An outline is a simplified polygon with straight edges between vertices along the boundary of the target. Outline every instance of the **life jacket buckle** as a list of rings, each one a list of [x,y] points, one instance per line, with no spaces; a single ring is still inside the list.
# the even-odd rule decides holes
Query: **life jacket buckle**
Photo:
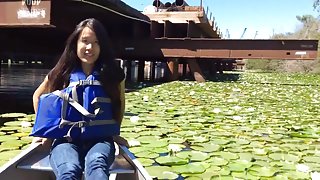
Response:
[[[89,123],[85,121],[80,121],[78,122],[77,123],[79,128],[85,127],[89,125]]]
[[[94,81],[92,80],[79,80],[79,84],[80,86],[83,85],[94,85]]]

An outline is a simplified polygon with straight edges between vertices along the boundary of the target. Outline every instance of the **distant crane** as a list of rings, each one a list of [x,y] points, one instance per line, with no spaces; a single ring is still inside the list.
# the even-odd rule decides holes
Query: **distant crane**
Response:
[[[257,35],[258,35],[258,31],[256,31],[254,37],[255,40]]]
[[[244,28],[244,30],[240,38],[241,40],[243,38],[245,33],[247,29],[248,28]]]
[[[226,37],[226,39],[230,39],[230,34],[228,29],[226,29],[225,39]]]

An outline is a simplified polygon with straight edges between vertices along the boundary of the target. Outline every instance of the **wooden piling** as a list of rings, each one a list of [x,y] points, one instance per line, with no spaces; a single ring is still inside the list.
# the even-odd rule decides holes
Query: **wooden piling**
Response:
[[[205,79],[201,69],[196,59],[188,59],[187,61],[188,63],[193,76],[194,76],[194,79],[198,82],[205,82]]]
[[[169,75],[168,80],[170,81],[174,81],[179,79],[178,66],[178,59],[171,59],[170,61],[169,59],[167,63],[169,71]]]
[[[144,75],[145,61],[139,61],[138,64],[138,82],[143,82],[144,80]]]

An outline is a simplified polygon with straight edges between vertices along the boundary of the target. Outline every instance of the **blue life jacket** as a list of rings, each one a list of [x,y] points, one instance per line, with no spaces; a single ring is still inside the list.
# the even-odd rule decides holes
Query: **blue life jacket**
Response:
[[[76,69],[71,73],[69,86],[61,91],[58,90],[51,93],[41,95],[39,100],[38,109],[34,126],[30,135],[35,136],[56,139],[65,137],[69,139],[83,139],[87,140],[91,139],[108,137],[120,134],[120,126],[116,121],[112,119],[112,110],[111,101],[105,92],[99,81],[99,73],[95,71],[87,77],[81,69]]]

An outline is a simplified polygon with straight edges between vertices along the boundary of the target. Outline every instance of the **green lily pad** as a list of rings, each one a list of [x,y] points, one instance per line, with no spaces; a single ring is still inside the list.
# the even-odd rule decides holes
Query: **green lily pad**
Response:
[[[149,173],[152,178],[163,179],[174,179],[178,178],[178,175],[173,172],[172,171],[170,167],[164,166],[152,166],[150,167],[146,167],[147,172]]]
[[[206,137],[201,136],[198,136],[194,137],[188,137],[187,140],[188,141],[192,143],[204,143],[209,141],[210,140]]]
[[[14,141],[18,139],[18,137],[14,136],[0,136],[0,142],[10,141]]]
[[[273,176],[278,172],[276,168],[270,167],[253,166],[252,166],[249,170],[248,172],[252,175],[254,176],[263,177],[271,177]]]
[[[1,145],[1,146],[16,147],[20,147],[28,143],[24,142],[25,141],[4,141],[6,142],[2,142]]]
[[[242,172],[233,172],[231,173],[232,177],[237,178],[243,179],[254,180],[259,180],[260,178],[261,177],[251,175],[250,173]]]
[[[163,140],[159,140],[153,143],[147,144],[145,144],[144,147],[151,148],[157,148],[164,147],[168,146],[168,142]]]
[[[284,174],[288,177],[288,179],[296,180],[305,179],[310,179],[310,177],[309,173],[300,172],[296,171],[289,171]]]
[[[228,166],[230,170],[230,171],[234,171],[239,172],[240,170],[240,172],[244,171],[252,166],[252,162],[250,162],[246,160],[238,160],[233,162],[232,162],[228,164]]]
[[[11,136],[15,136],[19,138],[28,136],[29,134],[30,133],[25,133],[19,132],[21,133],[17,133],[11,134]]]
[[[160,140],[161,139],[157,136],[140,136],[142,137],[137,137],[139,138],[135,139],[142,143],[147,144],[155,143],[156,142]]]
[[[253,154],[260,155],[267,155],[269,151],[266,149],[262,149],[258,148],[260,149],[254,148],[253,150]]]
[[[155,159],[155,161],[161,165],[170,165],[168,166],[177,165],[183,165],[188,163],[190,161],[187,159],[185,159],[174,156],[162,156]]]
[[[204,178],[195,176],[191,176],[184,179],[187,180],[201,180]],[[206,177],[208,178],[212,177],[210,176],[211,177]]]
[[[182,138],[172,137],[168,137],[170,138],[166,138],[163,140],[167,140],[169,144],[180,144],[186,141]]]
[[[189,164],[178,166],[172,166],[172,170],[177,173],[180,174],[197,174],[205,172],[206,169],[200,164],[198,163],[189,163]]]
[[[0,152],[11,151],[15,150],[19,150],[21,148],[18,146],[2,145],[1,143],[0,148]]]
[[[2,127],[1,126],[0,131],[7,132],[15,132],[20,128],[18,127],[13,127],[7,126],[9,127],[4,126],[6,127]]]
[[[130,152],[132,152],[134,154],[141,152],[147,151],[151,150],[151,148],[139,147],[131,147],[129,148]]]
[[[183,152],[179,152],[175,155],[178,157],[184,159],[190,159],[190,161],[200,161],[200,162],[210,158],[210,157],[207,153],[196,151],[181,151]]]
[[[27,116],[27,114],[23,113],[4,113],[6,114],[1,114],[0,117],[7,118],[18,118]]]
[[[25,137],[21,137],[20,140],[26,142],[30,142],[28,143],[32,142],[33,138],[34,137],[28,136],[23,136]]]
[[[135,156],[141,158],[153,158],[151,159],[159,157],[160,155],[157,153],[152,152],[148,151],[144,151],[142,152],[134,153]]]
[[[125,138],[136,138],[140,136],[139,133],[125,132],[121,132],[121,134],[120,135]]]
[[[154,148],[149,150],[149,151],[160,154],[167,153],[169,153],[169,151],[167,147],[160,147],[158,148]]]
[[[9,160],[13,158],[20,153],[21,153],[21,150],[10,150],[12,151],[8,151],[0,152],[0,160]]]
[[[252,161],[253,157],[254,156],[250,153],[246,153],[244,152],[242,153],[238,153],[239,159],[242,160],[246,160],[250,162]]]
[[[21,121],[8,121],[10,122],[6,122],[5,121],[4,126],[8,126],[19,127],[21,126]]]
[[[239,158],[239,156],[237,154],[229,152],[218,152],[217,154],[221,156],[223,158],[229,160],[234,160]]]
[[[220,176],[215,176],[210,179],[212,180],[234,180],[234,177],[230,176],[222,176],[218,175]]]
[[[221,146],[219,145],[214,144],[210,143],[206,143],[200,146],[201,145],[192,145],[190,148],[194,150],[205,152],[209,153],[212,152],[218,151],[221,150]]]
[[[207,161],[214,166],[220,166],[227,165],[228,164],[228,160],[218,157],[211,157],[211,158],[207,160]]]
[[[209,141],[211,142],[209,143],[220,145],[225,145],[231,142],[229,141],[231,140],[221,139],[213,139]]]
[[[156,162],[154,160],[145,158],[137,158],[138,161],[145,167],[151,166]]]
[[[303,159],[305,162],[318,163],[320,162],[320,157],[318,156],[304,156]]]
[[[269,154],[269,157],[274,160],[278,161],[282,160],[283,161],[298,162],[300,159],[299,157],[291,154],[279,153],[271,153],[273,154]]]

